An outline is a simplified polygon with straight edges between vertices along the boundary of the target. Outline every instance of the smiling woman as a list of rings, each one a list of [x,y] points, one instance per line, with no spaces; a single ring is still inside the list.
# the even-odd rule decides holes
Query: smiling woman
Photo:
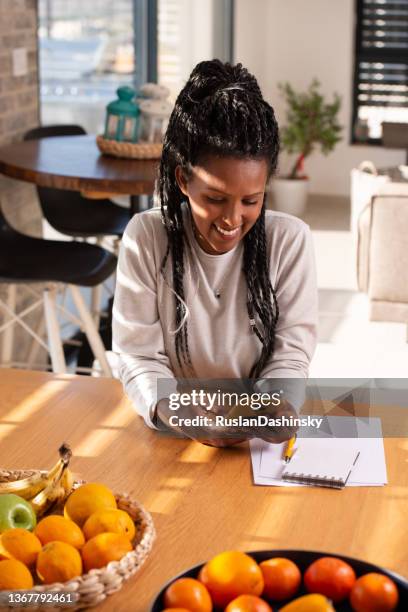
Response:
[[[259,217],[263,204],[265,186],[267,178],[267,165],[265,160],[240,159],[229,157],[219,158],[213,157],[201,162],[203,164],[192,169],[190,179],[186,178],[182,170],[181,166],[177,166],[175,174],[177,182],[182,193],[187,197],[190,204],[197,239],[201,247],[207,252],[216,255],[231,250],[251,229]]]
[[[119,354],[120,374],[126,390],[136,409],[150,426],[169,425],[168,398],[180,378],[213,379],[306,378],[316,340],[317,296],[314,261],[309,228],[300,219],[265,209],[265,185],[276,169],[279,146],[278,128],[272,108],[263,98],[255,78],[239,64],[234,66],[215,60],[198,64],[178,97],[170,119],[164,142],[157,191],[160,207],[135,216],[129,225],[122,241],[113,314],[113,349]],[[203,408],[189,406],[189,417]],[[158,389],[163,378],[170,383]]]

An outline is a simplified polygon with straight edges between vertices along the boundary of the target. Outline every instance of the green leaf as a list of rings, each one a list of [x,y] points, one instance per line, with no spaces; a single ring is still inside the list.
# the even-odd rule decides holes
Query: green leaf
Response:
[[[287,106],[285,126],[281,129],[281,143],[282,149],[298,155],[303,154],[305,158],[312,153],[316,146],[320,146],[322,153],[326,155],[332,151],[336,145],[342,138],[340,134],[343,128],[338,121],[338,114],[341,107],[341,97],[335,92],[332,103],[326,102],[319,90],[320,82],[314,78],[306,92],[296,92],[288,82],[278,84],[279,91],[284,98]]]

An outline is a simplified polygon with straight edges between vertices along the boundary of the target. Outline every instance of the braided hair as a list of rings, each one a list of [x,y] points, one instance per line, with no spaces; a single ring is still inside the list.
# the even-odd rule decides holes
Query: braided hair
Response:
[[[256,79],[241,64],[233,65],[216,60],[200,62],[193,70],[186,84],[179,94],[172,112],[164,139],[157,188],[161,209],[162,220],[166,229],[168,240],[167,250],[161,265],[162,275],[171,254],[173,290],[175,295],[175,349],[178,362],[182,370],[186,367],[193,372],[188,343],[187,309],[183,282],[185,266],[185,238],[181,206],[184,197],[176,181],[175,170],[180,165],[186,177],[190,176],[192,167],[211,155],[266,160],[268,167],[268,177],[276,170],[279,147],[278,127],[272,107],[264,100]],[[250,325],[262,344],[262,351],[259,359],[253,364],[249,376],[258,378],[274,349],[275,329],[279,314],[276,295],[270,281],[265,228],[265,200],[259,218],[244,238],[243,270],[247,284],[247,307]],[[263,330],[258,329],[254,316],[259,318]]]

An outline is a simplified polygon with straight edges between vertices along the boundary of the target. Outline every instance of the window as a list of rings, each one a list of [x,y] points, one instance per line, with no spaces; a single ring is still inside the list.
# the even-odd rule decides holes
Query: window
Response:
[[[118,86],[127,83],[137,88],[141,81],[155,79],[155,72],[149,71],[148,54],[142,46],[150,46],[151,54],[155,55],[155,39],[148,34],[156,31],[156,25],[151,26],[149,9],[155,2],[143,0],[95,0],[86,3],[82,0],[38,0],[41,120],[42,124],[63,123],[78,123],[91,133],[99,133],[103,128],[106,104],[116,97],[115,92]]]
[[[158,81],[169,88],[172,101],[174,101],[178,93],[183,86],[194,66],[200,61],[217,57],[224,61],[232,61],[233,0],[158,0]]]
[[[196,62],[217,57],[225,61],[232,59],[232,38],[233,0],[93,0],[89,2],[82,0],[38,0],[39,16],[39,47],[41,124],[66,123],[78,123],[91,133],[100,133],[103,129],[106,104],[115,98],[116,87],[128,83],[137,89],[145,81],[157,81],[170,89],[173,102]]]
[[[382,122],[408,123],[408,0],[356,0],[357,13],[356,30],[354,94],[353,105],[353,142],[365,141],[375,144],[381,143],[382,131]]]

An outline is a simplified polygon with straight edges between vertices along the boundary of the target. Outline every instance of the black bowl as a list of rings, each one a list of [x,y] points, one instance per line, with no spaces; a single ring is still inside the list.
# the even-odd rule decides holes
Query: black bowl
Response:
[[[408,580],[400,576],[373,564],[345,556],[330,553],[301,550],[265,550],[247,553],[259,563],[273,557],[284,557],[291,560],[296,563],[303,574],[304,572],[311,563],[322,556],[335,556],[351,565],[356,573],[357,577],[370,572],[382,573],[392,579],[395,583],[399,592],[399,603],[397,609],[399,611],[404,611],[408,610]],[[196,578],[203,564],[200,564],[180,574],[169,581],[165,584],[155,599],[151,608],[150,612],[161,612],[165,607],[163,601],[164,593],[167,587],[177,579],[184,577],[191,577]],[[336,611],[339,612],[353,611],[347,600],[340,604],[336,604]],[[285,605],[289,601],[285,601],[273,606],[274,611]],[[296,597],[307,593],[302,586]]]

